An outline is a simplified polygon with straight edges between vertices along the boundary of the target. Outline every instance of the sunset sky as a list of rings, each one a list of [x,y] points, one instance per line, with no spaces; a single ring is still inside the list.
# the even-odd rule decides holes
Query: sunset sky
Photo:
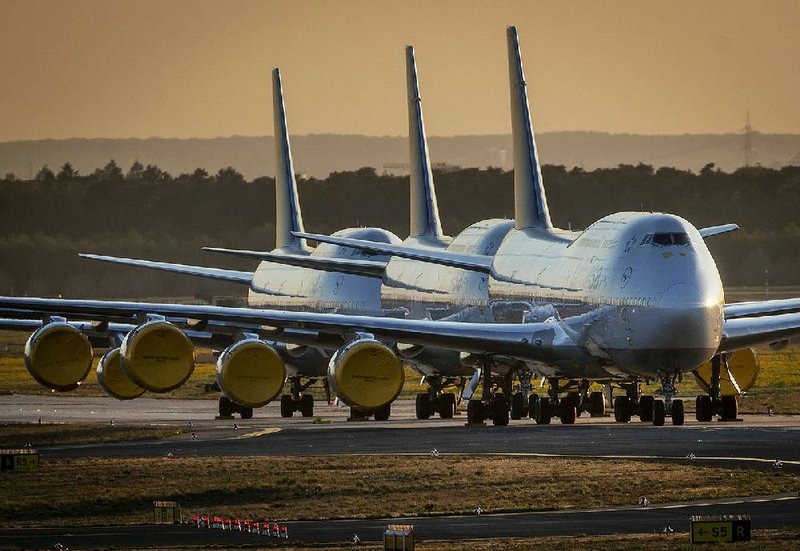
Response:
[[[800,133],[800,1],[505,1],[216,1],[0,0],[0,141],[76,137],[202,137],[272,134],[270,68],[279,66],[283,74],[291,134],[330,133],[380,135],[406,135],[404,45],[415,45],[428,133],[443,136],[510,132],[505,27],[514,23],[519,30],[536,131],[587,130],[652,134],[740,132],[748,107],[754,127],[763,132]]]

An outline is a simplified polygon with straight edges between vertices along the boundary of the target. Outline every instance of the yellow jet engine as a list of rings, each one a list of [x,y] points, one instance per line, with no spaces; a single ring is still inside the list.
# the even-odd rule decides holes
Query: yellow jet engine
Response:
[[[24,354],[26,367],[33,378],[42,385],[58,391],[68,391],[77,388],[87,376],[91,367],[93,354],[91,345],[87,337],[76,328],[63,321],[58,321],[42,326],[33,333],[26,342]]]
[[[338,350],[329,362],[328,379],[331,390],[347,405],[362,412],[372,412],[389,404],[396,399],[402,389],[404,381],[404,371],[400,361],[390,347],[370,338],[355,340]]]
[[[752,349],[742,349],[726,355],[729,374],[725,371],[724,364],[720,370],[720,396],[733,396],[745,392],[754,386],[759,372],[759,364],[756,352]],[[712,368],[710,361],[693,371],[697,385],[706,392],[710,392]],[[731,380],[732,376],[736,384]]]
[[[164,393],[176,389],[189,379],[194,369],[194,349],[190,340],[179,328],[164,320],[153,320],[135,328],[126,335],[120,348],[120,354],[124,371],[130,380],[144,389],[158,393]]]
[[[256,339],[243,339],[225,349],[218,359],[216,373],[216,380],[222,392],[238,405],[248,408],[262,407],[277,397],[283,387],[286,376],[285,364],[277,352],[263,341]]]
[[[101,358],[96,369],[96,375],[98,384],[108,395],[120,400],[130,400],[141,396],[146,390],[138,385],[129,378],[122,366],[120,350],[118,347],[110,350],[105,354]]]

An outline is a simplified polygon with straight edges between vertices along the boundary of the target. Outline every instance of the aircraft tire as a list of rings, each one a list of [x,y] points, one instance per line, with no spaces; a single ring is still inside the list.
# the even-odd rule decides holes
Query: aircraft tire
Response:
[[[723,421],[728,421],[735,420],[738,416],[738,405],[737,398],[734,394],[729,396],[722,396],[721,399],[722,413],[721,417]]]
[[[377,421],[386,421],[389,419],[391,412],[391,404],[387,404],[376,410],[374,414],[374,419]]]
[[[492,421],[495,426],[507,426],[509,423],[509,408],[508,403],[504,395],[497,395],[492,403]]]
[[[655,419],[653,418],[655,398],[652,396],[641,396],[639,399],[639,417],[640,421],[644,423],[651,422]]]
[[[682,399],[677,399],[672,401],[672,409],[671,413],[672,423],[675,426],[681,426],[684,424],[685,418],[684,404]]]
[[[652,408],[652,422],[654,426],[663,426],[665,423],[666,413],[665,402],[662,400],[654,400]]]
[[[550,424],[552,416],[552,407],[551,402],[549,397],[543,397],[538,400],[538,405],[536,411],[536,416],[535,420],[537,424],[541,424],[546,425]]]
[[[560,419],[562,424],[574,424],[576,420],[577,416],[577,410],[575,401],[569,396],[561,400],[560,405]]]
[[[292,417],[295,409],[295,405],[292,396],[288,394],[281,395],[280,412],[281,410],[281,417],[286,418]]]
[[[712,401],[710,396],[706,395],[699,395],[696,400],[696,419],[700,422],[707,422],[711,421],[713,414]]]
[[[242,407],[240,410],[240,415],[242,419],[252,419],[254,412],[253,408],[247,407]]]
[[[440,418],[445,419],[450,419],[454,417],[456,406],[456,396],[452,393],[444,393],[440,396],[439,403],[439,412]]]
[[[519,393],[514,393],[511,397],[511,404],[510,413],[511,419],[515,420],[522,419],[524,412],[524,398],[523,394]]]
[[[528,397],[528,415],[530,419],[536,420],[537,416],[537,412],[540,406],[540,397],[535,394],[530,394]]]
[[[219,416],[224,418],[225,417],[231,417],[234,412],[234,405],[232,401],[226,396],[221,396],[219,399]]]
[[[416,395],[415,407],[417,419],[429,419],[432,414],[432,410],[430,402],[430,396],[426,393],[420,393]]]
[[[469,400],[467,408],[467,420],[468,424],[479,424],[483,423],[484,419],[483,403],[479,400]]]
[[[632,414],[631,402],[629,396],[619,396],[614,399],[615,422],[626,423],[630,422]]]
[[[302,394],[300,401],[300,410],[303,417],[312,417],[314,410],[314,400],[313,395],[309,394]]]
[[[605,400],[602,392],[592,392],[589,397],[590,411],[590,416],[601,416],[605,415]]]

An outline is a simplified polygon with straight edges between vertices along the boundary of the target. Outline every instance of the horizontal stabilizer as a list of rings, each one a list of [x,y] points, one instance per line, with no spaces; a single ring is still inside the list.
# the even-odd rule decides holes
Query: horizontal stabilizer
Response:
[[[493,257],[489,256],[453,252],[445,250],[420,248],[382,243],[356,239],[330,236],[319,234],[293,232],[299,237],[326,243],[353,248],[371,253],[388,255],[474,271],[491,274]]]
[[[83,258],[111,263],[157,270],[196,276],[250,285],[253,276],[253,272],[247,272],[170,263],[91,254],[81,253],[78,255]]]
[[[731,223],[722,225],[708,227],[700,229],[699,230],[700,235],[705,239],[711,237],[734,231],[739,229],[739,225]]]
[[[202,247],[207,251],[277,263],[287,265],[340,273],[376,278],[383,278],[387,262],[379,261],[343,258],[318,257],[311,255],[299,255],[243,250],[209,247]]]

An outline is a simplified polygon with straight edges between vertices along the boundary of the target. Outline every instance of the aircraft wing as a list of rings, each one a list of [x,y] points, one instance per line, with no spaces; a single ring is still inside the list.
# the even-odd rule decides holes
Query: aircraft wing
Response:
[[[796,312],[800,312],[800,298],[785,299],[762,301],[755,301],[726,304],[724,307],[724,315],[726,320],[738,318],[791,313]]]
[[[221,248],[211,247],[203,247],[203,250],[208,251],[288,265],[347,274],[376,278],[382,278],[388,262],[358,259],[322,257],[310,255],[302,255]]]
[[[762,345],[766,345],[800,338],[800,313],[781,314],[752,317],[744,317],[725,320],[722,340],[718,352],[728,352],[739,349]]]
[[[486,273],[491,273],[493,257],[484,255],[452,252],[447,250],[418,248],[401,245],[396,245],[349,238],[331,236],[301,232],[293,232],[295,236],[326,243],[363,250],[370,253],[395,256],[410,259]]]
[[[486,324],[461,322],[422,320],[281,311],[201,305],[187,305],[110,301],[72,300],[16,297],[0,297],[0,311],[26,312],[34,318],[50,315],[62,316],[71,320],[89,320],[98,321],[127,319],[133,323],[149,315],[161,315],[171,321],[194,320],[195,327],[204,327],[204,322],[211,325],[258,327],[269,332],[271,337],[283,341],[291,342],[293,333],[306,334],[310,331],[317,334],[320,342],[340,341],[359,333],[370,333],[379,338],[426,346],[434,346],[481,354],[485,353],[498,354],[524,359],[552,359],[558,346],[575,347],[574,343],[557,321],[550,321],[521,324]]]
[[[703,228],[698,230],[700,234],[704,239],[718,235],[734,231],[739,229],[739,226],[736,224],[730,223],[732,224],[727,224]]]

